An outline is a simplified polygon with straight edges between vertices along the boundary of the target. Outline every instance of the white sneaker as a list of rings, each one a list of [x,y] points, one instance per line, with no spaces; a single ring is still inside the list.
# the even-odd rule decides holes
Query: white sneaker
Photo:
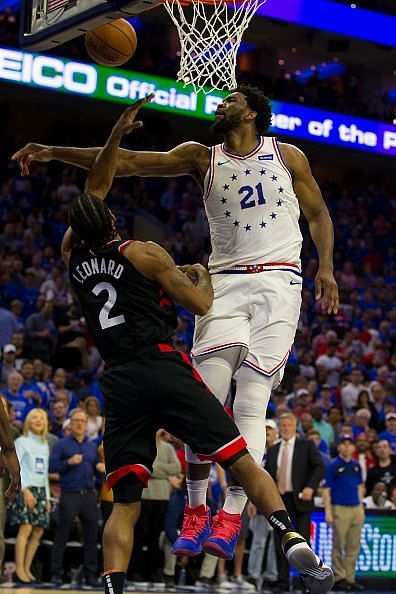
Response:
[[[243,576],[240,576],[236,577],[231,577],[229,581],[233,584],[235,589],[238,589],[246,591],[255,591],[256,589],[254,585],[246,580],[245,580]]]
[[[301,543],[294,546],[288,551],[286,555],[289,562],[300,574],[307,588],[311,594],[327,594],[332,588],[334,584],[334,575],[332,569],[323,563],[319,557],[308,547],[306,543]]]
[[[225,576],[218,576],[217,579],[217,588],[218,590],[222,590],[229,591],[235,589],[235,585],[229,580],[227,576],[223,575]]]

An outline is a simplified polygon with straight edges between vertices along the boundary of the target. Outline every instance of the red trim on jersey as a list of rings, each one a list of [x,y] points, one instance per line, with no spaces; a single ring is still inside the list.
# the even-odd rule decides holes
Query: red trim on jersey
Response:
[[[167,344],[157,344],[156,346],[158,347],[160,352],[174,352],[175,350],[173,347]]]
[[[210,148],[211,153],[210,164],[209,180],[207,190],[204,195],[203,198],[204,203],[207,199],[211,191],[214,179],[215,157],[216,147],[214,146]]]
[[[277,143],[277,139],[274,137],[272,137],[272,142],[274,149],[275,153],[277,156],[279,162],[282,167],[286,172],[290,178],[291,182],[293,181],[292,176],[290,171],[287,167],[281,155],[279,147]]]
[[[225,462],[236,454],[247,448],[246,440],[240,435],[232,441],[225,445],[215,452],[209,455],[201,454],[197,454],[198,459],[202,461],[211,460],[220,463]]]
[[[131,464],[129,465],[125,465],[110,473],[106,478],[107,489],[110,490],[119,480],[127,475],[132,472],[135,473],[144,486],[147,487],[149,478],[150,478],[151,474],[145,466],[141,464]]]
[[[134,240],[128,240],[118,246],[118,250],[121,255],[125,254],[124,253],[125,248],[130,244],[133,243]]]
[[[159,302],[160,308],[167,306],[173,307],[173,303],[163,290],[164,289],[160,289],[159,294],[160,304]]]
[[[264,137],[260,137],[260,140],[257,146],[249,153],[245,155],[239,155],[226,151],[224,147],[224,144],[221,145],[221,149],[223,153],[227,156],[229,156],[238,160],[244,160],[253,156],[263,147],[264,141]]]

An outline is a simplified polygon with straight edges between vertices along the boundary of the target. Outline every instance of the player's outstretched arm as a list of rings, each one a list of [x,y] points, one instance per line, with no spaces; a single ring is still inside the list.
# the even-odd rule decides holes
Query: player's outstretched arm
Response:
[[[171,256],[158,244],[151,242],[140,242],[136,241],[125,247],[124,255],[143,276],[157,282],[169,297],[196,315],[205,315],[212,305],[213,299],[213,290],[209,273],[202,265],[197,264],[179,269],[175,264]]]
[[[322,309],[329,314],[338,312],[339,302],[338,287],[333,275],[333,258],[334,236],[333,225],[327,208],[318,185],[312,174],[308,160],[302,151],[291,145],[281,143],[281,151],[287,165],[292,172],[294,189],[302,210],[308,222],[311,235],[317,249],[319,258],[319,266],[315,281],[315,298],[318,300],[322,298]]]
[[[92,165],[86,180],[85,188],[85,192],[102,199],[105,198],[113,182],[117,167],[117,153],[121,139],[125,134],[129,134],[133,129],[141,127],[143,125],[141,121],[135,121],[136,116],[140,108],[154,98],[154,94],[151,94],[143,99],[136,102],[125,110],[121,115],[113,127],[105,145],[99,152]]]

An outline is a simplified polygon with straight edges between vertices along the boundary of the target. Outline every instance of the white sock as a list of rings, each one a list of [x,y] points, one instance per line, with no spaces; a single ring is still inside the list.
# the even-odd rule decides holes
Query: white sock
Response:
[[[206,500],[208,483],[208,479],[196,480],[186,479],[188,496],[189,506],[193,508],[197,507],[201,505],[206,505]]]
[[[237,514],[241,515],[247,502],[247,498],[244,491],[242,487],[236,486],[232,486],[227,488],[227,493],[225,502],[223,508],[224,511],[230,514]]]

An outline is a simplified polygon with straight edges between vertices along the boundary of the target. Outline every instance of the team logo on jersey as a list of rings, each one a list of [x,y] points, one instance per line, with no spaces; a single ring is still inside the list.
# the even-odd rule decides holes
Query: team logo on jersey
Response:
[[[263,160],[273,160],[274,157],[273,154],[268,154],[266,155],[260,155],[258,156],[258,160],[262,161]]]

